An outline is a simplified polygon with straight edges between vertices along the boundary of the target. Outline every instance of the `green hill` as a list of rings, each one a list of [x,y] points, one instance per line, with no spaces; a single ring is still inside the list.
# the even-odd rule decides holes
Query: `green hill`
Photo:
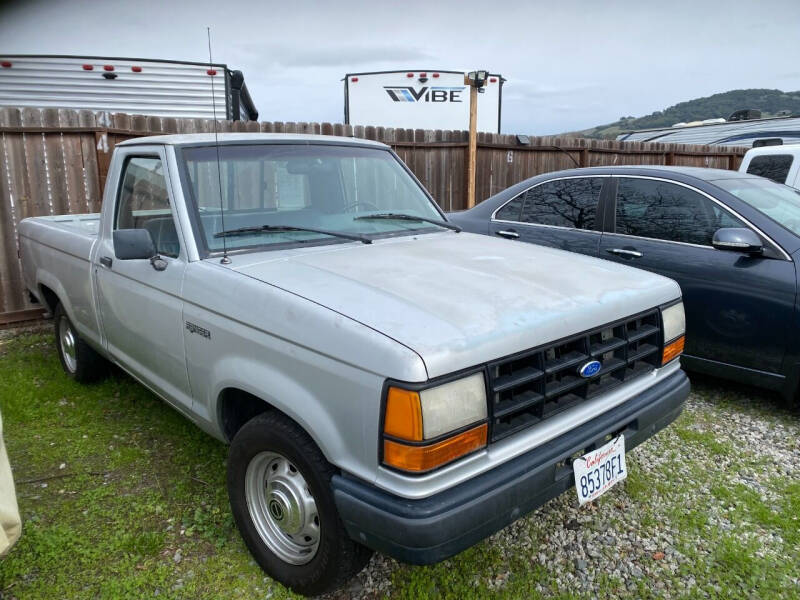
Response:
[[[583,137],[602,138],[614,138],[620,133],[624,131],[669,127],[676,123],[694,121],[720,117],[726,118],[735,111],[741,109],[759,109],[762,113],[762,117],[776,116],[780,111],[787,111],[792,114],[800,114],[800,91],[786,92],[775,89],[744,89],[730,91],[679,103],[661,111],[656,111],[649,115],[641,117],[622,117],[616,122],[599,126],[575,133]]]

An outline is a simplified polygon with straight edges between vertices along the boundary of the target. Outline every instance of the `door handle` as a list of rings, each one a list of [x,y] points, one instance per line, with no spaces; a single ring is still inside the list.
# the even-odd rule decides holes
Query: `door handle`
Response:
[[[614,248],[605,250],[609,253],[620,256],[634,258],[639,258],[643,256],[641,252],[633,250]]]
[[[100,264],[105,267],[107,268],[111,268],[113,263],[112,258],[111,258],[107,256],[102,256],[99,260]]]
[[[501,230],[496,232],[497,235],[501,236],[506,238],[513,239],[519,238],[519,234],[516,231],[512,230]]]

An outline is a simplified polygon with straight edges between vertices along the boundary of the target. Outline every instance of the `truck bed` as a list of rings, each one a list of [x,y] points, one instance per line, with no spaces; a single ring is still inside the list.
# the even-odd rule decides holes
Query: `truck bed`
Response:
[[[92,248],[98,237],[100,222],[100,214],[77,214],[26,218],[19,223],[19,241],[23,267],[23,276],[27,288],[45,305],[44,290],[36,282],[51,289],[64,302],[68,303],[79,333],[95,343],[99,343],[99,331],[93,299],[93,290],[90,263]]]

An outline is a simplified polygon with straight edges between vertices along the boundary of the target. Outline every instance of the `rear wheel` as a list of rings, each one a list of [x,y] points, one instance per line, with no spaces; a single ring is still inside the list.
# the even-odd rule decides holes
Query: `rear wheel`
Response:
[[[305,431],[285,416],[269,411],[254,418],[242,427],[232,442],[228,459],[228,490],[235,521],[248,548],[262,568],[273,578],[301,594],[314,595],[335,589],[361,570],[373,552],[349,539],[336,508],[330,485],[334,470]]]
[[[60,303],[56,307],[54,313],[55,337],[56,346],[61,364],[68,376],[81,383],[86,383],[98,380],[107,373],[107,362],[80,337]]]

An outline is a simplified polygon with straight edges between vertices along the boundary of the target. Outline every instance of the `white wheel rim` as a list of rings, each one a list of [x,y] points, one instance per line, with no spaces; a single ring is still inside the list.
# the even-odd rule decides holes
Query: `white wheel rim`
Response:
[[[320,522],[315,500],[306,481],[298,469],[283,455],[272,452],[261,452],[250,460],[245,476],[245,497],[251,519],[260,537],[267,547],[283,561],[295,565],[307,564],[316,554],[320,539]]]
[[[77,361],[75,344],[76,338],[68,319],[63,315],[59,322],[59,337],[62,357],[67,368],[70,373],[75,373],[77,366]]]

